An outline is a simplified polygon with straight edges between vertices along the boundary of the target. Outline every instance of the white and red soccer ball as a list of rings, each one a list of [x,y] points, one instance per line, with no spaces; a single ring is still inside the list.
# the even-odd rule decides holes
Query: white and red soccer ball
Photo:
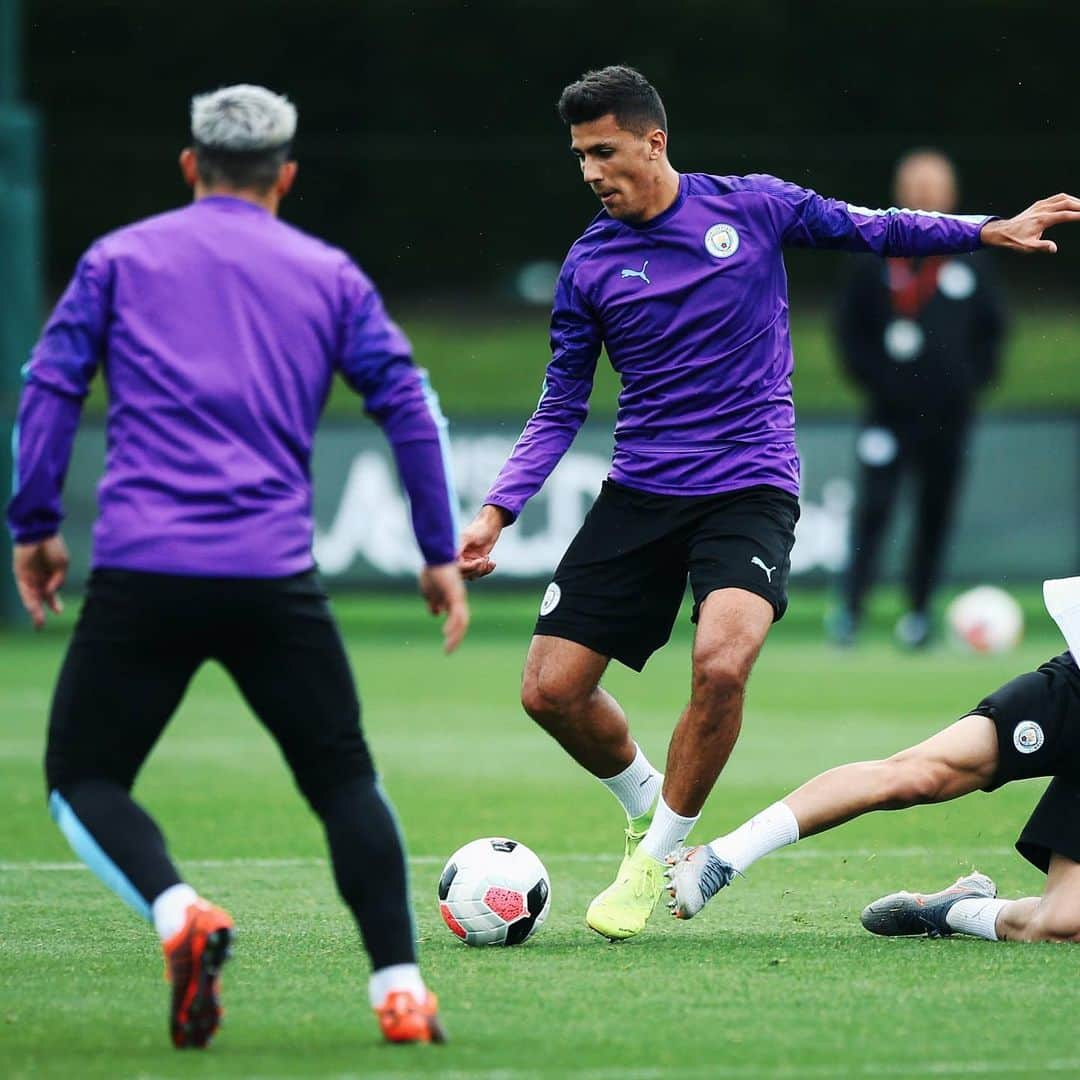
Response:
[[[451,856],[440,877],[438,895],[440,911],[448,928],[468,945],[514,945],[523,943],[542,926],[549,912],[551,895],[549,876],[541,861],[528,847],[512,839],[493,837],[479,839],[465,845]]]
[[[1009,651],[1017,645],[1022,637],[1024,625],[1023,612],[1016,600],[1004,590],[993,586],[983,585],[969,590],[956,597],[946,609],[946,621],[954,641],[967,650],[983,653],[999,653]]]

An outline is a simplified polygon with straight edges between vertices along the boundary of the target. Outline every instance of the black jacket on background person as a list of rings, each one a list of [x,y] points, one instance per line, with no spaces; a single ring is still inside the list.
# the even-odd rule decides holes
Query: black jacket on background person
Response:
[[[897,625],[897,635],[905,646],[924,645],[930,636],[929,604],[939,575],[962,474],[971,417],[977,394],[997,376],[1007,322],[1003,302],[985,255],[912,259],[857,259],[838,304],[836,329],[841,362],[866,399],[865,415],[856,446],[859,468],[858,493],[852,523],[849,566],[844,585],[843,606],[831,622],[832,637],[840,644],[851,643],[876,574],[879,551],[905,474],[912,474],[915,484],[915,525],[906,578],[908,613]]]
[[[866,397],[872,414],[913,420],[966,411],[978,393],[997,376],[1007,320],[1002,298],[985,254],[969,256],[930,257],[919,260],[859,258],[840,297],[835,324],[844,368]]]

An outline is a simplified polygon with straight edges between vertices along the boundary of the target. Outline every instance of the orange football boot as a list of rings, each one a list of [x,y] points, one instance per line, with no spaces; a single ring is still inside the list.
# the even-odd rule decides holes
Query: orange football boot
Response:
[[[423,1001],[419,1001],[411,991],[391,991],[375,1010],[383,1036],[389,1043],[446,1043],[446,1035],[437,1015],[438,1003],[436,995],[428,991]]]
[[[162,945],[166,963],[166,978],[172,985],[170,1016],[170,1032],[173,1044],[178,1048],[206,1048],[218,1027],[222,1013],[218,996],[220,971],[229,957],[234,925],[228,913],[200,899],[188,906],[184,927]]]

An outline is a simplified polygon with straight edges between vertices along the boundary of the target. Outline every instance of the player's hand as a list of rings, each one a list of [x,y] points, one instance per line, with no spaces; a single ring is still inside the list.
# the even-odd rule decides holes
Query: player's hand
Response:
[[[441,565],[425,567],[421,572],[419,580],[420,590],[432,615],[447,614],[443,627],[444,651],[451,654],[463,640],[470,622],[470,613],[465,588],[457,563],[449,563]]]
[[[980,238],[984,245],[1002,247],[1026,254],[1035,253],[1056,253],[1058,247],[1054,241],[1043,239],[1043,233],[1050,227],[1068,222],[1080,221],[1080,199],[1064,193],[1040,200],[1013,218],[988,222],[981,230]]]
[[[36,630],[40,630],[45,624],[45,608],[59,615],[64,608],[58,591],[64,583],[69,565],[69,554],[62,537],[58,535],[36,542],[14,545],[13,572],[20,599],[28,613]]]
[[[460,551],[458,557],[458,566],[465,580],[474,580],[492,573],[497,565],[488,557],[507,522],[506,513],[500,508],[486,503],[462,534]]]

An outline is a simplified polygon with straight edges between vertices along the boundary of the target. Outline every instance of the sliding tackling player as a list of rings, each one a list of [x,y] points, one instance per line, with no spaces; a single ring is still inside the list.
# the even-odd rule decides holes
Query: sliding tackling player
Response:
[[[446,611],[446,650],[456,648],[468,626],[468,608],[455,557],[454,507],[443,450],[445,422],[423,372],[413,365],[408,341],[387,315],[377,290],[346,254],[283,223],[275,215],[298,170],[290,155],[297,111],[287,100],[262,88],[240,85],[192,100],[192,145],[179,162],[196,199],[190,206],[142,221],[97,240],[84,255],[33,351],[19,413],[15,494],[9,508],[17,586],[36,627],[58,602],[69,559],[60,532],[60,495],[84,396],[99,367],[108,385],[107,455],[86,598],[57,683],[49,723],[46,770],[50,812],[78,855],[160,933],[172,983],[171,1034],[176,1047],[204,1047],[219,1024],[217,981],[232,939],[232,918],[197,895],[169,858],[161,831],[129,794],[137,774],[204,660],[219,660],[277,741],[304,796],[324,826],[337,886],[357,923],[371,959],[370,997],[387,1040],[401,1043],[441,1039],[434,999],[419,976],[408,897],[405,858],[392,810],[381,792],[361,729],[359,701],[342,642],[313,564],[310,460],[314,431],[336,371],[359,393],[393,446],[424,561],[420,585],[432,612]]]
[[[628,817],[623,861],[613,884],[590,903],[586,924],[613,940],[640,933],[663,890],[663,858],[687,836],[737,740],[749,672],[772,624],[784,615],[799,488],[784,247],[795,246],[913,256],[967,252],[988,244],[1031,253],[1056,250],[1041,234],[1056,223],[1080,219],[1080,200],[1064,195],[1041,201],[1011,220],[856,207],[766,175],[724,176],[677,172],[669,161],[667,119],[659,94],[632,68],[608,66],[565,88],[558,105],[583,177],[604,207],[568,253],[557,284],[551,323],[552,354],[539,403],[476,517],[463,533],[460,566],[468,579],[491,573],[496,540],[548,478],[585,419],[598,355],[604,347],[622,383],[611,473],[546,590],[525,665],[521,698],[526,711],[618,798]],[[630,735],[625,713],[599,683],[612,657],[637,671],[668,639],[690,576],[695,624],[690,699],[675,727],[662,779]]]
[[[669,907],[676,918],[690,919],[721,889],[763,855],[875,810],[893,810],[954,799],[980,789],[990,791],[1017,779],[1054,777],[1016,843],[1019,852],[1047,875],[1043,896],[1015,900],[997,899],[995,882],[977,871],[964,876],[948,889],[930,895],[901,891],[870,903],[861,914],[864,927],[877,934],[947,936],[957,932],[992,940],[1043,941],[1080,941],[1080,675],[1075,658],[1080,652],[1080,577],[1047,582],[1043,587],[1048,609],[1060,626],[1070,650],[1049,660],[1036,671],[1021,675],[981,701],[969,714],[920,744],[884,760],[853,763],[824,772],[732,832],[707,844],[677,851],[668,861]]]

